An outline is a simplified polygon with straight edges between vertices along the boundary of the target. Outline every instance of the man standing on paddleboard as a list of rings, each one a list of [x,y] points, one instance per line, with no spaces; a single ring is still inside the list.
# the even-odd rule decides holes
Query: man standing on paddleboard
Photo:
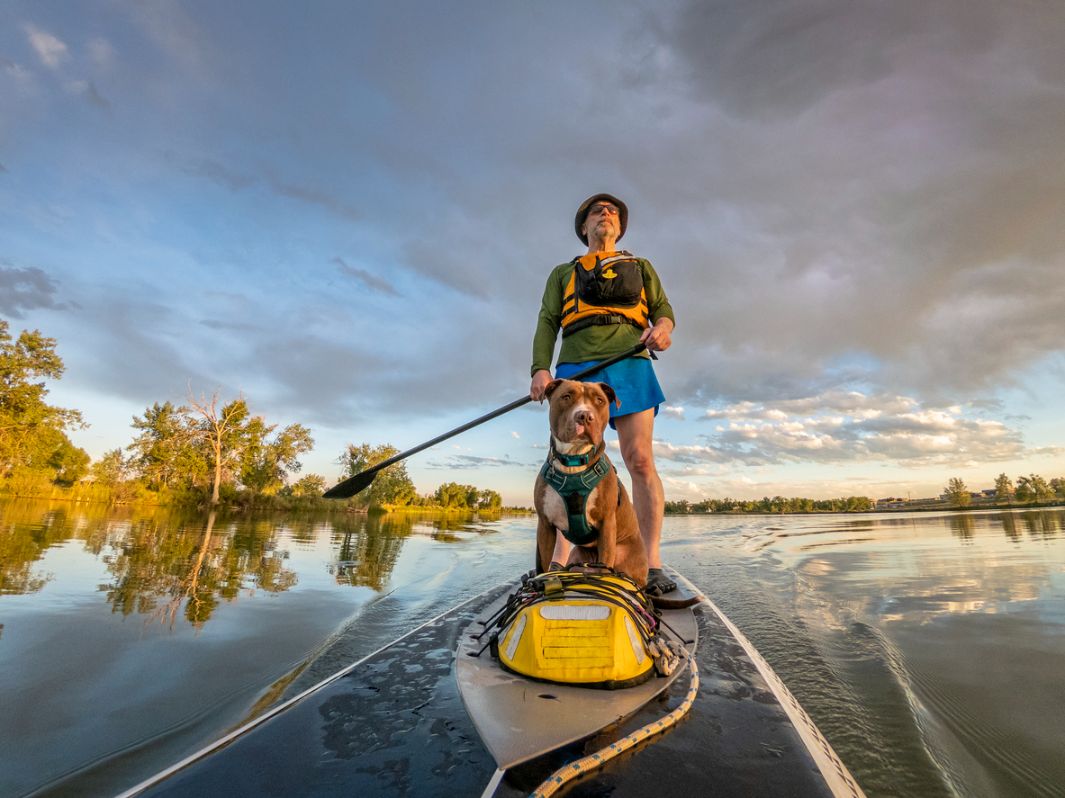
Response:
[[[674,325],[674,313],[651,262],[616,248],[627,227],[628,209],[622,201],[609,194],[595,194],[580,204],[575,217],[575,233],[587,247],[587,253],[554,268],[547,280],[533,343],[531,398],[542,402],[546,388],[553,378],[550,371],[555,342],[561,329],[563,340],[554,377],[566,378],[593,364],[643,343],[650,352],[668,350]],[[610,405],[610,426],[617,431],[622,457],[632,479],[632,497],[650,567],[646,591],[654,596],[673,591],[677,585],[663,572],[659,548],[664,509],[664,491],[654,463],[652,446],[654,419],[664,398],[646,351],[583,377],[585,381],[604,382],[613,387],[621,406]],[[565,563],[569,557],[570,543],[559,534],[553,560]]]

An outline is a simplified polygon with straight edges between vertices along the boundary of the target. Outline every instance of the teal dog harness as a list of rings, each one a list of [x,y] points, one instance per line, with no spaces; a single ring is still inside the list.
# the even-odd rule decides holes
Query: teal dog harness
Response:
[[[558,459],[564,466],[573,467],[588,464],[589,459],[597,454],[600,450],[585,455],[566,455],[556,452],[552,443],[548,458],[541,470],[540,475],[546,483],[558,492],[565,504],[568,520],[568,529],[562,531],[567,540],[576,545],[588,545],[596,540],[599,530],[587,523],[586,508],[588,496],[609,472],[613,466],[605,456],[601,456],[585,470],[575,473],[564,473],[555,468],[552,464],[553,457]]]

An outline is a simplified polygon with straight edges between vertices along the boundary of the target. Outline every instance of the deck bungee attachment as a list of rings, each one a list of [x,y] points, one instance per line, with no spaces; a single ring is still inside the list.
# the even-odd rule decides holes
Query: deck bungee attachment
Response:
[[[556,570],[538,575],[528,574],[498,613],[487,621],[485,632],[489,638],[486,646],[505,670],[540,681],[604,689],[619,689],[640,684],[655,675],[669,676],[679,666],[683,641],[671,639],[649,597],[628,577],[601,565],[601,573],[589,573],[584,570]]]

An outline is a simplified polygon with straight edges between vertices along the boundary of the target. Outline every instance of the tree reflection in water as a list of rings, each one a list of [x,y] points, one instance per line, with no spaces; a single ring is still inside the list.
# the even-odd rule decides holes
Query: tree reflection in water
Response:
[[[206,517],[162,510],[117,510],[101,505],[57,509],[36,503],[0,503],[0,594],[38,593],[53,577],[34,569],[49,550],[72,540],[84,540],[85,550],[104,563],[110,579],[99,587],[114,613],[149,615],[149,619],[173,626],[181,612],[188,622],[198,628],[208,621],[220,602],[234,600],[242,590],[286,591],[297,583],[296,573],[285,566],[287,552],[278,550],[277,541],[281,528],[275,521],[242,519],[218,526],[220,518],[213,510]]]
[[[974,522],[970,515],[964,513],[960,513],[949,518],[949,522],[952,534],[956,535],[962,540],[968,542],[972,542],[974,531]]]
[[[392,515],[371,514],[349,516],[332,527],[332,539],[337,548],[336,558],[328,567],[338,584],[368,587],[378,591],[383,589],[395,566],[405,540],[412,532],[416,519],[409,515]]]
[[[286,566],[288,552],[277,548],[281,538],[289,545],[310,546],[326,535],[335,554],[327,568],[338,584],[383,590],[389,581],[405,542],[414,532],[442,542],[460,541],[475,520],[498,518],[498,514],[332,514],[328,516],[228,518],[219,510],[203,515],[156,508],[115,508],[93,505],[54,508],[44,503],[0,503],[0,594],[38,593],[53,577],[37,567],[48,551],[72,540],[83,540],[85,550],[105,565],[109,578],[99,586],[113,612],[124,615],[141,614],[173,628],[179,616],[198,629],[208,621],[220,603],[237,598],[241,591],[262,590],[273,593],[285,592],[297,583],[296,571]]]
[[[132,526],[122,540],[113,542],[115,554],[103,557],[115,581],[104,588],[113,611],[127,615],[133,612],[144,613],[173,627],[179,612],[184,608],[184,618],[198,629],[210,618],[220,601],[236,599],[242,589],[259,589],[271,592],[283,592],[297,583],[296,573],[284,566],[285,552],[276,552],[276,530],[272,524],[229,523],[220,531],[215,530],[217,514],[211,510],[202,526],[186,524],[160,524],[150,520]]]

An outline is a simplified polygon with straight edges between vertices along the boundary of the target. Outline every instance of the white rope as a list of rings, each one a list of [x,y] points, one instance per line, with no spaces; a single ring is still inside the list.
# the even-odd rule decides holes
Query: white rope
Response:
[[[688,692],[681,704],[665,716],[644,726],[623,738],[594,753],[560,768],[530,794],[530,798],[547,798],[552,795],[565,784],[583,774],[591,771],[643,741],[664,731],[676,724],[690,709],[697,695],[699,686],[698,669],[695,660],[687,650],[682,648],[690,667],[691,679]]]

